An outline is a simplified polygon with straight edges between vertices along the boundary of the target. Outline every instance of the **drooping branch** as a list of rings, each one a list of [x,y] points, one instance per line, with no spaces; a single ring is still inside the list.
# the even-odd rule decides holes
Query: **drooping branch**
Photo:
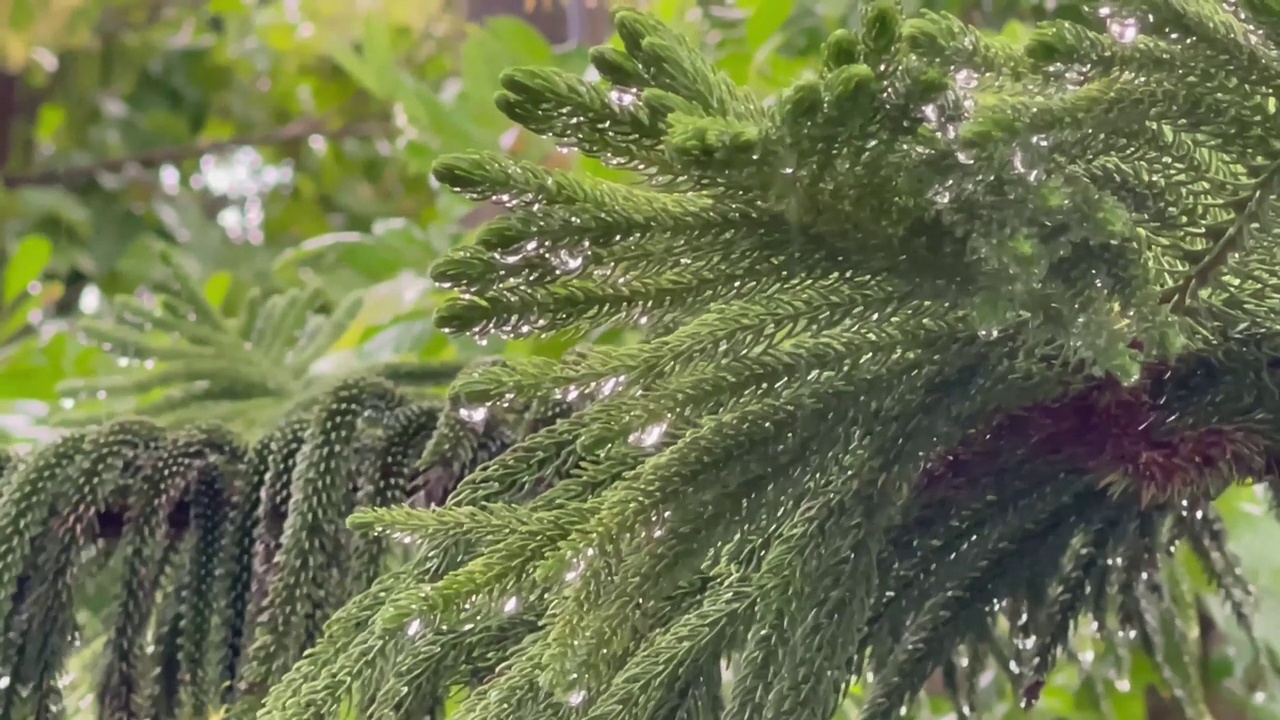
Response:
[[[1164,290],[1161,295],[1161,302],[1169,304],[1173,311],[1180,313],[1199,289],[1208,285],[1216,274],[1226,266],[1234,254],[1246,247],[1253,226],[1268,215],[1280,181],[1280,162],[1272,164],[1256,183],[1252,191],[1235,199],[1226,206],[1237,211],[1237,215],[1227,224],[1219,239],[1207,250],[1205,256],[1176,284]]]

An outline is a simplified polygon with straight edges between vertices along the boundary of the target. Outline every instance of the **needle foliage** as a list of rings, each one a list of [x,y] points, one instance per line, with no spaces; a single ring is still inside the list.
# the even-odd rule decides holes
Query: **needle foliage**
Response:
[[[429,507],[444,502],[463,475],[505,450],[530,424],[554,421],[557,406],[486,412],[460,405],[438,392],[457,369],[430,365],[391,365],[346,377],[310,377],[304,370],[350,321],[350,304],[329,308],[313,290],[294,290],[261,298],[255,312],[230,317],[207,304],[192,279],[178,272],[158,303],[144,308],[131,297],[117,299],[114,318],[83,323],[82,332],[120,358],[118,373],[97,380],[99,405],[71,408],[63,419],[76,427],[113,408],[129,408],[129,415],[70,431],[37,453],[0,457],[0,719],[40,720],[82,715],[67,696],[72,659],[87,641],[96,645],[88,709],[103,720],[203,718],[226,705],[251,711],[268,687],[314,642],[333,611],[372,583],[402,553],[391,539],[353,536],[343,525],[353,508],[398,505]],[[105,637],[86,638],[80,631],[86,604],[109,598]]]
[[[1233,483],[1280,484],[1280,334],[1275,195],[1279,181],[1280,9],[1261,1],[1131,0],[1099,8],[1088,22],[1044,24],[1017,46],[935,13],[904,20],[891,3],[871,6],[858,31],[831,36],[819,71],[771,102],[752,96],[718,73],[683,39],[643,13],[616,15],[620,45],[592,52],[599,82],[543,67],[507,71],[497,105],[521,126],[632,174],[633,182],[608,181],[479,153],[439,161],[435,177],[458,192],[510,208],[432,270],[435,280],[458,290],[436,319],[449,332],[513,337],[631,326],[643,336],[627,347],[582,346],[560,359],[518,359],[468,370],[454,382],[446,410],[427,410],[406,395],[413,372],[343,380],[249,444],[216,428],[172,431],[134,420],[71,436],[9,469],[0,501],[0,583],[10,588],[0,666],[50,698],[70,625],[69,569],[116,497],[128,496],[122,612],[103,696],[202,706],[215,677],[232,684],[233,716],[280,720],[440,717],[451,694],[457,720],[829,720],[852,679],[866,684],[863,719],[895,719],[939,670],[963,715],[977,676],[997,657],[1030,706],[1080,621],[1123,635],[1152,658],[1188,717],[1207,717],[1204,694],[1168,647],[1190,646],[1194,592],[1168,560],[1170,547],[1185,545],[1247,628],[1251,601],[1212,501]],[[405,506],[411,486],[440,475],[460,481],[438,508]],[[379,546],[393,537],[421,545],[415,556],[381,573]],[[253,623],[213,616],[252,605],[252,576],[272,579]],[[177,497],[190,506],[184,534],[159,520]],[[485,444],[475,430],[496,417],[508,428]],[[208,601],[219,582],[234,589],[226,606]],[[221,631],[219,671],[204,650]],[[154,616],[154,650],[137,638]],[[5,693],[6,709],[33,695]]]
[[[939,668],[958,697],[985,657],[1003,657],[1030,705],[1081,617],[1132,636],[1174,678],[1165,645],[1186,641],[1187,586],[1168,571],[1167,548],[1185,541],[1246,624],[1249,599],[1211,501],[1234,482],[1275,482],[1280,285],[1272,212],[1280,170],[1275,92],[1280,88],[1280,10],[1260,1],[1132,0],[1101,7],[1087,23],[1047,22],[1020,45],[989,37],[944,14],[903,19],[890,3],[870,8],[859,32],[837,32],[826,45],[821,70],[769,103],[720,76],[686,41],[643,13],[616,16],[621,45],[592,52],[599,83],[545,67],[506,71],[497,106],[526,128],[633,174],[638,182],[614,182],[479,153],[439,161],[435,177],[461,193],[511,208],[432,271],[460,293],[437,316],[442,328],[483,337],[639,326],[645,337],[630,347],[585,347],[560,360],[522,359],[465,375],[454,388],[471,403],[590,395],[590,404],[564,421],[532,435],[467,478],[442,510],[360,510],[350,523],[362,532],[411,534],[432,550],[335,614],[324,639],[273,689],[261,718],[326,718],[351,697],[373,717],[410,717],[408,697],[471,685],[452,718],[732,719],[829,720],[852,677],[868,683],[862,718],[894,719]],[[1205,716],[1199,687],[1168,683],[1190,717]],[[527,501],[534,481],[551,488]]]

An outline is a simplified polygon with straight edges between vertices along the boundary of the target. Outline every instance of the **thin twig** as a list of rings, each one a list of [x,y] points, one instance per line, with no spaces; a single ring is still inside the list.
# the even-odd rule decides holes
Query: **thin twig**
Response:
[[[0,72],[0,173],[3,173],[11,154],[12,133],[19,110],[18,102],[19,80],[18,76]]]
[[[1247,240],[1250,224],[1264,215],[1265,205],[1271,201],[1280,177],[1280,162],[1272,165],[1257,182],[1247,205],[1208,253],[1180,282],[1161,292],[1160,303],[1169,304],[1172,311],[1177,312],[1184,310],[1191,297],[1201,288],[1209,284],[1215,274],[1227,264],[1233,254],[1243,249]]]

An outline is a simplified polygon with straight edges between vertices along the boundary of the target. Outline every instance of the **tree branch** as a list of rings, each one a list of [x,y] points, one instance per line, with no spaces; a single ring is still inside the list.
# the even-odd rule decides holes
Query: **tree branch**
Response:
[[[19,110],[18,105],[18,94],[19,78],[15,75],[0,72],[0,175],[2,175],[11,155],[11,135],[14,123]]]
[[[1220,238],[1208,251],[1204,258],[1178,283],[1162,291],[1159,299],[1162,304],[1168,304],[1172,312],[1181,313],[1198,290],[1211,282],[1217,272],[1225,268],[1232,256],[1243,249],[1248,239],[1252,224],[1264,218],[1268,211],[1267,207],[1275,196],[1280,179],[1280,162],[1272,164],[1256,183],[1252,192],[1233,201],[1234,205],[1240,206],[1236,216]]]
[[[272,146],[286,144],[317,134],[330,139],[373,136],[388,129],[388,123],[371,121],[356,123],[331,130],[319,119],[307,118],[295,121],[281,128],[269,132],[233,138],[229,140],[165,148],[129,157],[111,159],[75,167],[50,169],[23,175],[0,176],[0,183],[6,188],[52,185],[78,186],[91,181],[101,173],[117,173],[133,168],[153,168],[163,164],[178,163],[212,153],[217,153],[245,146]]]

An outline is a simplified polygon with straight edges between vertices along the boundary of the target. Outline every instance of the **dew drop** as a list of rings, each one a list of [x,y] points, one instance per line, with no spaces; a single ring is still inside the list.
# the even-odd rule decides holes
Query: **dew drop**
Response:
[[[634,107],[638,103],[639,99],[638,93],[635,89],[622,87],[616,87],[609,91],[609,101],[616,107],[622,109]]]
[[[1128,44],[1133,43],[1138,37],[1140,30],[1140,24],[1136,18],[1128,18],[1110,17],[1107,21],[1107,25],[1108,33],[1116,40],[1121,43]]]
[[[604,380],[598,392],[599,397],[605,397],[614,393],[624,385],[626,378],[625,374],[617,376],[612,376]]]
[[[473,406],[460,408],[458,411],[459,416],[466,422],[474,426],[482,426],[488,418],[489,412],[488,406]]]
[[[584,263],[584,259],[582,255],[573,253],[568,250],[561,249],[554,252],[551,257],[551,261],[554,267],[562,273],[571,273],[581,269]]]
[[[666,420],[648,426],[631,434],[628,441],[634,446],[644,448],[651,448],[656,446],[662,441],[669,424]]]

